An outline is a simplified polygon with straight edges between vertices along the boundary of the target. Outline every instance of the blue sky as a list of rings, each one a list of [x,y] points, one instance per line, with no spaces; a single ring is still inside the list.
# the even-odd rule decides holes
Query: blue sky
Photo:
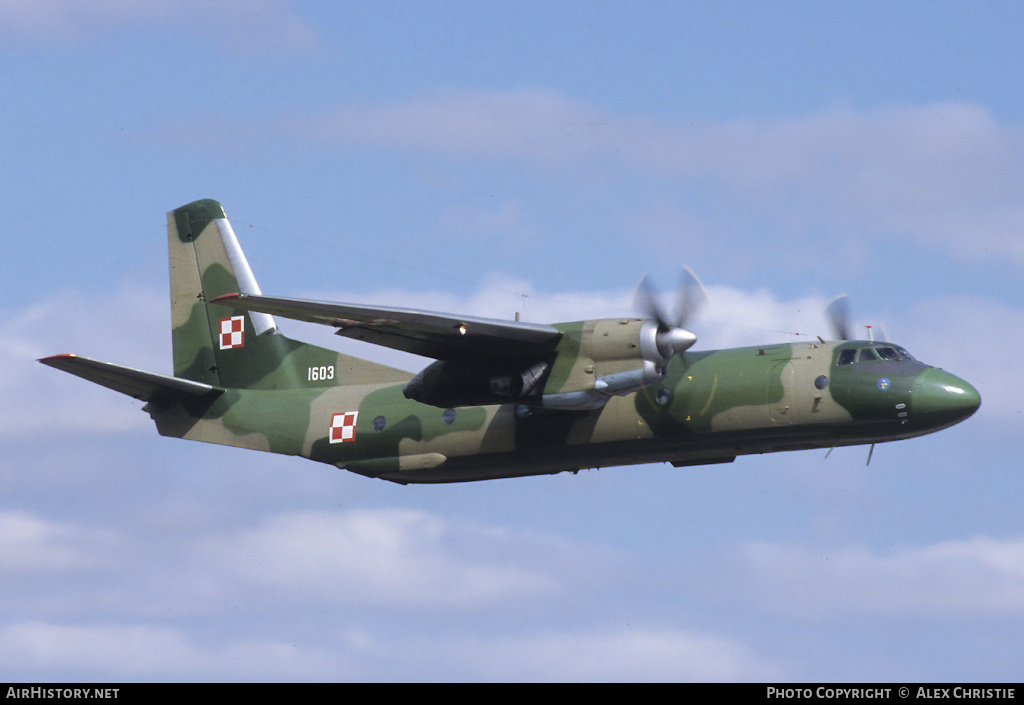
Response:
[[[1024,533],[1020,519],[1024,325],[1024,121],[1018,3],[898,2],[237,2],[0,2],[0,187],[7,216],[0,311],[0,678],[11,680],[592,680],[918,681],[1019,680],[1024,651]],[[265,293],[405,305],[541,322],[621,314],[645,271],[670,288],[682,263],[696,269],[712,297],[695,327],[701,349],[830,334],[821,311],[835,294],[849,293],[857,325],[876,325],[920,358],[967,379],[981,391],[984,405],[969,421],[934,436],[878,447],[868,467],[866,447],[739,458],[730,466],[683,469],[654,465],[464,485],[401,487],[288,458],[160,438],[136,402],[34,363],[42,355],[72,352],[161,372],[170,371],[165,212],[200,197],[222,201]],[[412,369],[421,362],[284,321],[287,334]]]

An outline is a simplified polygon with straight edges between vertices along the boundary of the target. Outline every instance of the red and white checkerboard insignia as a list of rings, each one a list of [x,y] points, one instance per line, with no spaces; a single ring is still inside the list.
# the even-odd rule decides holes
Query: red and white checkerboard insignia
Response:
[[[244,316],[235,316],[235,317],[220,319],[220,349],[223,350],[244,347]]]
[[[329,436],[329,443],[338,443],[354,441],[356,433],[356,424],[358,413],[357,411],[341,413],[335,413],[332,418]]]

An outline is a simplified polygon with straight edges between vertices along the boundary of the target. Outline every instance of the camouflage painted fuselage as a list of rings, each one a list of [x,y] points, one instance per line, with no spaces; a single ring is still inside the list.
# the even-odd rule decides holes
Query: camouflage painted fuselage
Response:
[[[738,455],[896,440],[932,432],[964,419],[979,407],[979,393],[963,380],[918,362],[899,346],[862,341],[798,343],[701,352],[661,353],[657,329],[649,319],[599,319],[548,326],[456,317],[407,309],[386,309],[262,297],[222,206],[214,201],[197,201],[167,214],[174,370],[173,378],[64,354],[41,361],[144,401],[161,435],[299,456],[398,483],[468,481],[652,462],[694,465],[732,461]],[[270,314],[274,312],[335,327],[340,334],[431,356],[438,360],[417,375],[285,337]]]
[[[361,385],[283,390],[230,390],[205,409],[175,409],[153,414],[163,434],[301,456],[367,475],[403,483],[468,481],[653,462],[694,465],[732,461],[737,455],[891,441],[933,432],[963,419],[978,406],[977,392],[953,375],[909,360],[878,360],[837,366],[839,351],[853,348],[874,349],[877,343],[849,341],[842,343],[801,343],[687,353],[674,359],[661,386],[609,400],[601,409],[574,411],[554,410],[511,404],[441,409],[404,398],[401,384]],[[340,416],[352,422],[344,438],[331,423]]]

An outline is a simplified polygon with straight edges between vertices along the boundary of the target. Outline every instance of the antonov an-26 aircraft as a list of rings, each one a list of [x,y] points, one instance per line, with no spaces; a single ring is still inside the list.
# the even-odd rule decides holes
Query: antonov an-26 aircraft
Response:
[[[691,285],[682,287],[678,316],[664,316],[646,284],[637,293],[646,318],[610,318],[547,325],[390,308],[262,296],[221,204],[203,199],[168,213],[174,377],[65,354],[40,361],[143,401],[161,435],[304,457],[364,475],[405,484],[483,480],[660,461],[682,466],[731,462],[739,455],[884,442],[928,434],[966,419],[980,406],[980,394],[964,380],[918,361],[903,348],[883,341],[853,340],[842,330],[838,341],[779,344],[708,351],[691,350],[696,338],[685,326],[700,295]],[[336,327],[338,334],[431,358],[436,361],[415,374],[290,339],[279,332],[274,315]]]

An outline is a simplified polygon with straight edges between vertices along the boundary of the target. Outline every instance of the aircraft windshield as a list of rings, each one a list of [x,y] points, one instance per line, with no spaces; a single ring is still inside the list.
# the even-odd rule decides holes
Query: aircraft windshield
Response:
[[[847,365],[857,363],[875,362],[880,360],[893,361],[907,361],[916,362],[915,358],[903,348],[891,345],[877,344],[860,348],[849,348],[841,351],[837,359],[837,365]]]

